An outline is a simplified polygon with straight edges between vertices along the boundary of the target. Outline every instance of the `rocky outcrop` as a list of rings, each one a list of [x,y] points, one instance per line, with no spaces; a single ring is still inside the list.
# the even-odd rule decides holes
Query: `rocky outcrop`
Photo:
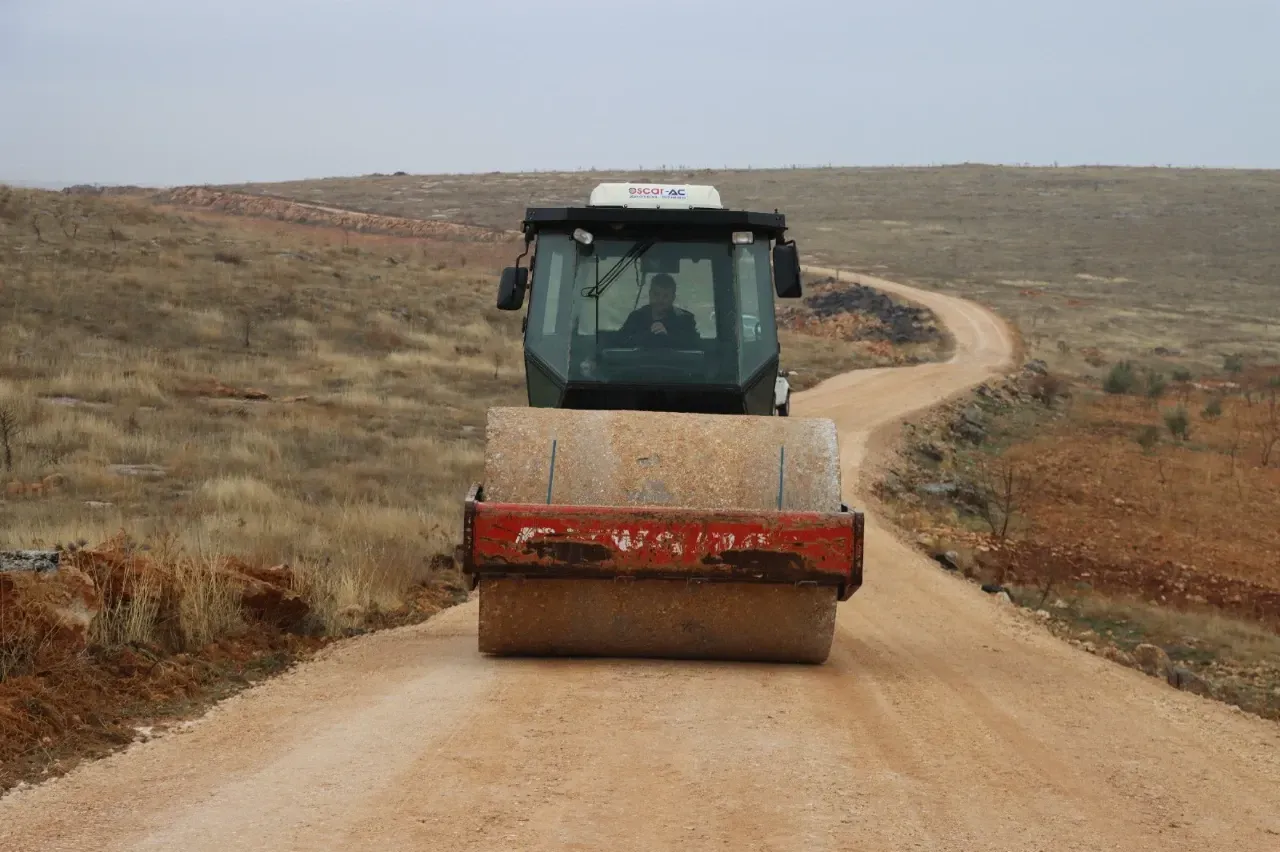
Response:
[[[0,573],[9,572],[46,572],[58,570],[60,552],[56,550],[52,551],[38,550],[18,550],[16,551],[0,551]]]
[[[305,599],[294,590],[296,586],[295,575],[288,565],[279,565],[267,568],[260,568],[233,561],[223,566],[222,573],[237,596],[246,615],[258,621],[289,631],[298,631],[302,629],[310,612],[310,607]]]
[[[0,629],[0,643],[5,651],[0,664],[17,672],[28,669],[38,670],[84,651],[91,642],[93,621],[103,610],[103,596],[91,578],[76,568],[60,567],[55,570],[13,570],[0,573],[0,611],[4,617]]]
[[[1172,669],[1172,663],[1167,653],[1161,648],[1155,645],[1145,643],[1137,646],[1133,652],[1134,661],[1137,667],[1146,674],[1155,677],[1167,678]]]

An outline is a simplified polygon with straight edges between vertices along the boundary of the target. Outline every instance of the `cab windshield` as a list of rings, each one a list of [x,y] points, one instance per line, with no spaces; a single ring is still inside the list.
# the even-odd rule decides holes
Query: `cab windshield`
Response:
[[[724,241],[615,240],[598,239],[588,248],[561,234],[541,235],[534,264],[527,342],[531,350],[558,374],[573,382],[592,381],[633,384],[742,384],[777,353],[768,239],[761,237],[746,245],[733,244],[726,233]]]

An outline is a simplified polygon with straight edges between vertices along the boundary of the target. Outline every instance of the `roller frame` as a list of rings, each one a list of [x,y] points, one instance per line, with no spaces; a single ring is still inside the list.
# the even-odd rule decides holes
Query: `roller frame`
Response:
[[[461,564],[472,590],[482,577],[639,580],[674,579],[701,582],[766,583],[836,587],[838,601],[848,600],[862,585],[864,514],[844,506],[837,512],[727,510],[678,507],[598,506],[484,502],[483,485],[475,484],[466,496]]]

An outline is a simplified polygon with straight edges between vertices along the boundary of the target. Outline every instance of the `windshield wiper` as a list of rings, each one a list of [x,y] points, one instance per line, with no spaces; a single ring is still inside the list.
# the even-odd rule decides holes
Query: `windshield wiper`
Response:
[[[610,284],[614,282],[630,264],[635,262],[656,243],[656,238],[637,242],[600,278],[597,265],[597,280],[593,286],[584,290],[582,295],[592,298],[598,298]]]

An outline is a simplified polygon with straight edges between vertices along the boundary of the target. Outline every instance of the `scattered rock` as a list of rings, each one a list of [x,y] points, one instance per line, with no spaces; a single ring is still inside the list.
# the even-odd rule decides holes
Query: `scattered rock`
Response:
[[[947,551],[933,554],[932,558],[948,571],[957,571],[960,569],[959,558],[959,554],[955,551]]]
[[[17,480],[6,483],[4,492],[7,497],[21,498],[26,497],[38,497],[47,495],[65,485],[65,477],[60,474],[51,474],[40,480],[28,482]]]
[[[29,550],[19,550],[17,551],[0,551],[0,572],[27,572],[40,573],[57,571],[59,567],[59,551]]]
[[[1210,684],[1198,675],[1188,669],[1181,667],[1171,666],[1167,673],[1166,678],[1170,685],[1182,690],[1206,697],[1213,697],[1213,690]]]
[[[82,407],[96,409],[106,409],[112,407],[110,403],[96,402],[92,402],[75,397],[69,396],[54,396],[50,397],[42,397],[43,401],[55,405],[69,407]]]
[[[1134,660],[1138,668],[1148,675],[1156,677],[1167,677],[1172,667],[1172,663],[1167,653],[1160,647],[1146,643],[1137,646],[1133,651]]]
[[[83,572],[67,564],[54,571],[13,571],[0,574],[0,611],[5,614],[5,644],[11,654],[28,654],[32,665],[39,668],[44,660],[64,660],[81,652],[88,646],[92,621],[102,609],[103,599],[92,579]]]
[[[906,486],[901,476],[897,472],[889,471],[876,486],[881,493],[888,495],[896,495],[905,490]]]
[[[917,447],[918,452],[925,457],[937,462],[943,461],[946,456],[945,450],[937,444],[933,442],[924,442]]]
[[[1125,666],[1133,666],[1135,662],[1132,655],[1120,648],[1113,646],[1106,646],[1103,650],[1101,656],[1107,659]]]
[[[1040,359],[1033,359],[1025,364],[1023,368],[1026,372],[1039,375],[1044,375],[1048,373],[1048,366],[1046,362]]]
[[[1035,612],[1035,616],[1039,619],[1043,621],[1047,621],[1051,619],[1052,615],[1046,610],[1041,609]]]
[[[1000,591],[995,596],[995,600],[1000,604],[1012,604],[1012,600],[1011,597],[1007,591]]]
[[[167,472],[165,468],[159,465],[153,464],[113,464],[108,467],[115,474],[126,476],[153,477],[163,477]]]
[[[973,443],[978,444],[982,443],[986,438],[985,417],[981,411],[975,406],[971,406],[962,412],[959,418],[953,423],[951,428],[953,433]]]

